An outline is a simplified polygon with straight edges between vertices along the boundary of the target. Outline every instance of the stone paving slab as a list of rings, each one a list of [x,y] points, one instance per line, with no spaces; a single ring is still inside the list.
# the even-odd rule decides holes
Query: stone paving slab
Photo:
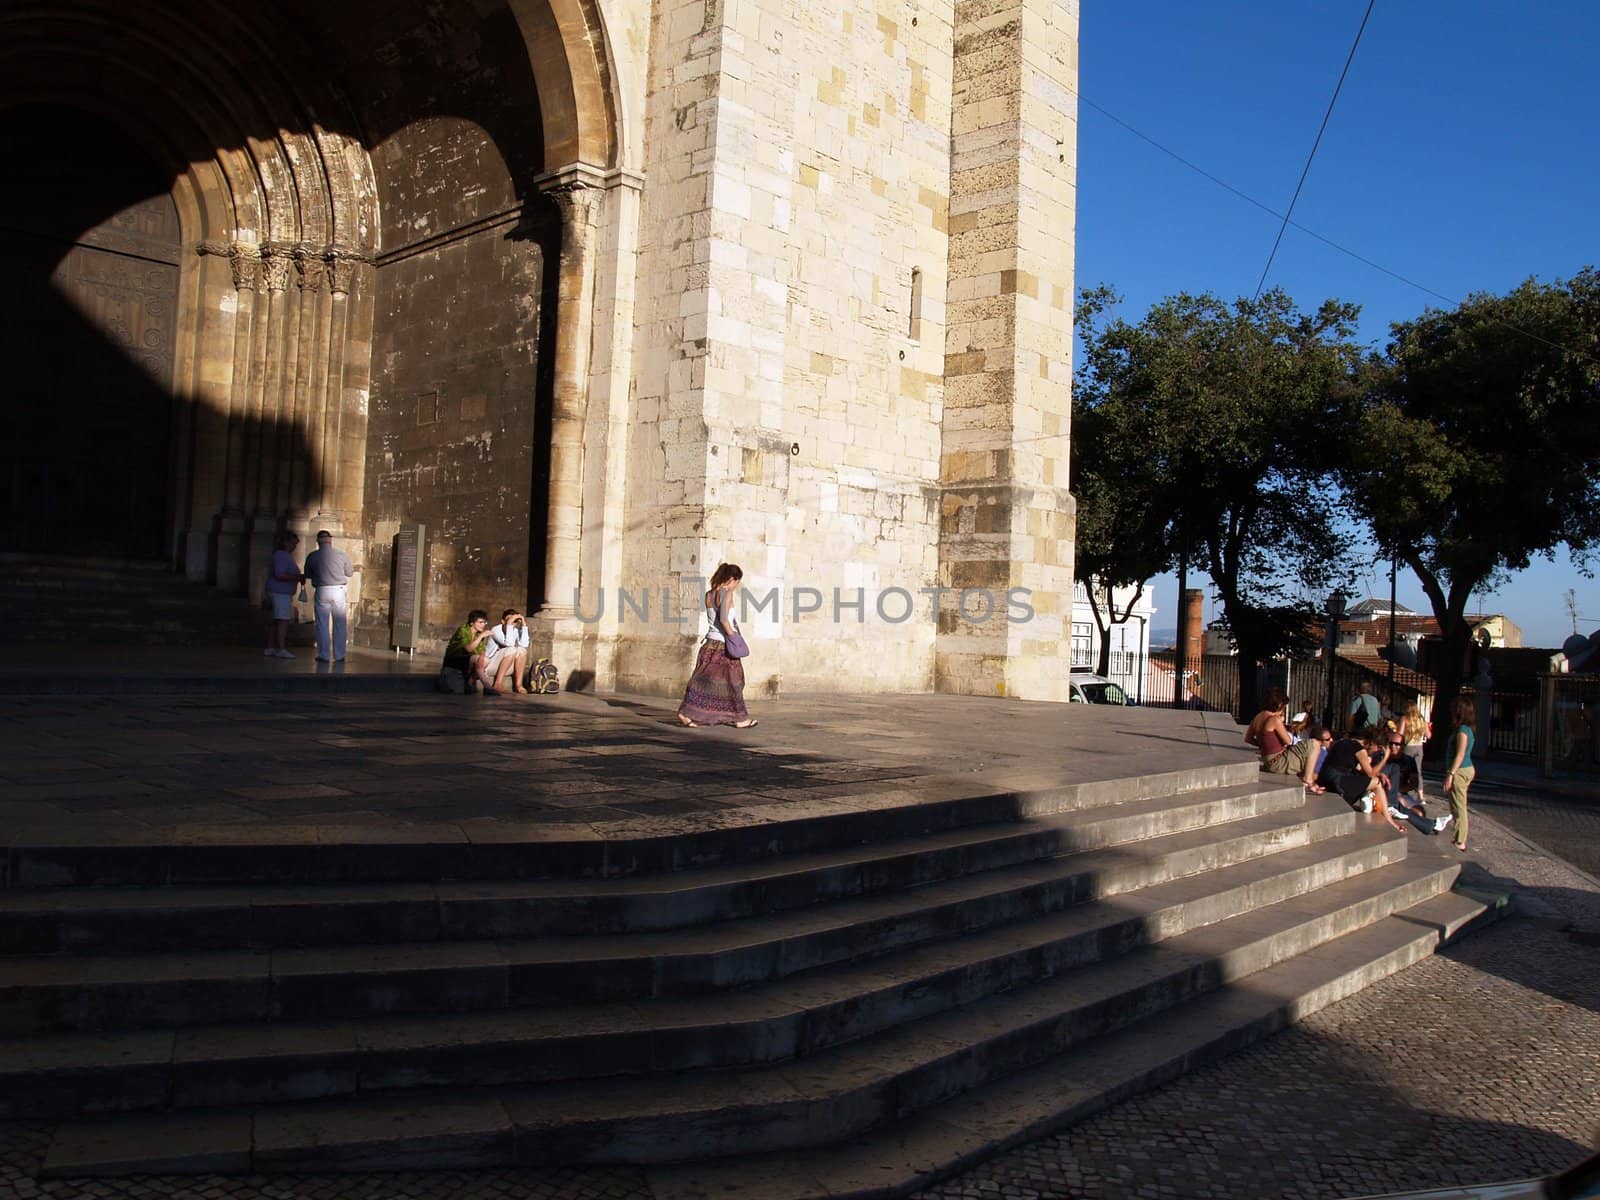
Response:
[[[757,729],[680,728],[672,700],[576,695],[489,698],[422,695],[0,697],[0,845],[90,837],[106,842],[240,840],[269,831],[274,843],[396,839],[462,840],[516,840],[518,827],[555,826],[574,836],[604,826],[607,836],[662,835],[726,818],[729,810],[770,810],[765,820],[795,804],[875,797],[875,808],[1006,787],[1053,787],[1243,762],[1248,759],[1233,727],[1213,728],[1214,714],[930,696],[787,699],[764,702]]]

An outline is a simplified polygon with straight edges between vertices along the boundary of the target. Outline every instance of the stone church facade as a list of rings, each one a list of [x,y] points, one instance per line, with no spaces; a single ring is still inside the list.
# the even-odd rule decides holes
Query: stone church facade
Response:
[[[10,291],[1,339],[16,379],[5,426],[6,551],[165,559],[198,583],[258,594],[275,532],[329,528],[361,564],[358,641],[387,646],[395,535],[405,523],[428,526],[422,616],[429,637],[443,638],[469,608],[523,607],[572,684],[661,693],[681,687],[692,655],[699,581],[725,559],[745,568],[750,690],[944,691],[1064,699],[1071,646],[1073,503],[1068,491],[1078,0],[995,0],[796,4],[773,0],[144,0],[25,0],[0,14],[0,137],[14,172],[4,211]]]

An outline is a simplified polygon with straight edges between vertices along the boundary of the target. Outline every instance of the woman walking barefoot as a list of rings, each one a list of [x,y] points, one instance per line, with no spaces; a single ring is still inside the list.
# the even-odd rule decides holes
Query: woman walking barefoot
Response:
[[[1453,711],[1454,723],[1456,727],[1447,751],[1448,769],[1443,782],[1455,824],[1454,847],[1464,852],[1467,847],[1468,793],[1475,774],[1471,753],[1475,743],[1475,699],[1466,697],[1457,697]]]
[[[737,564],[723,563],[714,572],[704,599],[708,622],[708,632],[698,651],[696,665],[677,714],[679,722],[688,727],[710,724],[729,724],[741,729],[755,726],[759,722],[749,716],[743,699],[744,675],[742,655],[736,657],[730,650],[745,649],[733,607],[733,598],[742,579],[742,570]]]

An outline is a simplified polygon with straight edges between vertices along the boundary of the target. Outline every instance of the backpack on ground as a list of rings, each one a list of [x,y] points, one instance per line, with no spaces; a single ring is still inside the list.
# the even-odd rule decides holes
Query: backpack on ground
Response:
[[[559,675],[557,670],[549,660],[541,658],[528,668],[525,684],[527,689],[537,694],[554,694],[560,692]]]
[[[462,671],[453,667],[442,667],[436,681],[436,687],[438,691],[458,695],[466,694],[466,678]]]

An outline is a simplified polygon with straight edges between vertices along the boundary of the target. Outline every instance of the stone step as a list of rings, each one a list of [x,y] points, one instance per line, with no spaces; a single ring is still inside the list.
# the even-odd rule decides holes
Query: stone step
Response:
[[[161,563],[84,559],[59,559],[9,555],[0,557],[0,608],[8,617],[7,639],[37,643],[67,635],[75,644],[128,645],[198,644],[247,644],[261,639],[267,621],[257,607],[206,584],[191,581]]]
[[[48,1177],[229,1172],[393,1170],[416,1165],[459,1168],[586,1162],[660,1163],[785,1150],[840,1142],[1047,1061],[1078,1044],[1129,1026],[1219,987],[1228,986],[1377,922],[1398,927],[1395,935],[1419,957],[1438,940],[1435,929],[1414,921],[1384,921],[1390,914],[1425,902],[1450,886],[1456,867],[1403,860],[1124,955],[1114,960],[930,1016],[790,1062],[770,1066],[630,1079],[625,1087],[609,1080],[381,1093],[345,1099],[72,1121],[58,1127],[43,1169]],[[1344,953],[1358,972],[1372,971],[1375,946]],[[1255,981],[1224,994],[1265,992]]]
[[[1244,1048],[1419,961],[1464,931],[1505,914],[1504,898],[1449,892],[1097,1040],[1080,1044],[1038,1066],[962,1094],[945,1103],[877,1127],[846,1142],[792,1151],[659,1166],[647,1171],[647,1184],[655,1200],[701,1200],[714,1196],[736,1196],[743,1200],[864,1200],[912,1194],[1005,1151],[1068,1128],[1123,1100],[1171,1081]]]
[[[922,777],[894,781],[896,786],[807,801],[743,806],[687,818],[641,818],[568,826],[486,822],[456,826],[334,827],[299,830],[270,825],[186,826],[179,841],[85,827],[0,830],[0,890],[38,887],[202,884],[374,882],[595,877],[612,878],[744,862],[1216,788],[1281,788],[1283,784],[1264,780],[1252,762],[1244,761],[1182,770],[1071,783],[1036,776]]]
[[[328,1026],[338,1006],[326,1000],[289,1015],[307,1023],[101,1035],[57,1035],[0,1043],[0,1094],[16,1097],[0,1111],[8,1117],[50,1115],[164,1103],[199,1105],[330,1094],[362,1088],[492,1081],[514,1082],[630,1072],[647,1062],[653,1070],[739,1065],[801,1055],[1118,955],[1400,861],[1405,842],[1367,830],[1205,875],[1180,879],[1103,903],[1084,905],[1020,926],[908,947],[890,956],[838,967],[838,958],[807,964],[810,973],[780,972],[758,987],[687,1001],[616,1003],[562,1011],[526,1011],[527,996],[511,996],[511,1010]]]
[[[567,880],[233,887],[53,888],[0,892],[0,954],[131,953],[586,935],[660,930],[789,910],[847,897],[885,893],[1097,847],[1162,836],[1163,828],[1192,826],[1191,836],[1123,856],[1111,877],[1085,876],[1079,891],[1087,897],[1091,880],[1103,889],[1110,878],[1127,880],[1133,865],[1149,862],[1152,872],[1116,886],[1125,891],[1168,875],[1189,873],[1354,826],[1354,814],[1340,805],[1309,820],[1299,790],[1248,785],[1193,794],[1193,803],[1179,804],[1171,797],[1006,824],[966,827],[921,837],[666,876],[641,876],[576,883]],[[1205,832],[1206,827],[1221,820],[1239,821],[1222,840]],[[1081,870],[1104,872],[1098,859]]]
[[[356,671],[278,672],[267,666],[254,673],[242,671],[232,675],[173,672],[94,675],[92,682],[93,691],[99,696],[301,696],[333,693],[365,695],[419,694],[436,692],[434,676],[420,673],[366,674]],[[0,696],[57,696],[82,694],[90,678],[82,671],[47,676],[0,667]],[[241,637],[225,644],[238,648],[241,655],[259,655],[260,627],[248,639]],[[306,658],[312,654],[308,635],[291,634],[290,646]]]

